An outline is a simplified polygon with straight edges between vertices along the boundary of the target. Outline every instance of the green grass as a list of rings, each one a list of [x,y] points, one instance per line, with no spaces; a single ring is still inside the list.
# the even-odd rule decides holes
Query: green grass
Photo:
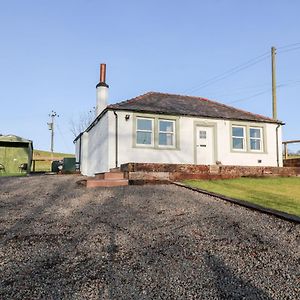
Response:
[[[35,171],[38,172],[46,172],[51,171],[51,161],[36,161],[35,166]],[[36,150],[34,150],[33,153],[33,157],[37,159],[40,157],[41,158],[46,158],[44,157],[50,158],[52,154],[50,151]],[[73,157],[76,155],[66,153],[54,152],[53,155],[54,158],[62,159],[65,157]]]
[[[269,208],[300,216],[300,178],[294,177],[287,177],[285,178],[244,178],[221,180],[186,180],[183,182],[187,185],[220,194],[230,197],[247,201]]]
[[[2,173],[1,171],[0,176],[1,177],[16,177],[25,176],[28,174],[24,173],[20,173],[22,172],[18,173]]]
[[[34,148],[33,153],[33,155],[36,156],[47,157],[51,157],[52,152],[48,151],[40,150],[35,150]],[[72,154],[57,152],[53,152],[53,156],[56,157],[73,157],[76,155]]]
[[[293,159],[300,158],[300,155],[293,155],[289,154],[287,158],[288,159]],[[284,158],[285,160],[285,157]]]

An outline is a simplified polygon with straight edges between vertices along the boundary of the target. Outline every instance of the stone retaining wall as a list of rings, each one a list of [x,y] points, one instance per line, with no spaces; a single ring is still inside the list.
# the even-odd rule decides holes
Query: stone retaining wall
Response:
[[[284,168],[285,167],[300,167],[300,158],[294,158],[292,159],[287,159],[283,161]]]
[[[142,182],[149,183],[154,182],[159,183],[160,181],[164,182],[171,181],[177,181],[185,179],[226,179],[242,177],[255,177],[278,176],[300,176],[300,167],[255,167],[233,166],[222,166],[224,165],[216,166],[199,165],[177,164],[169,164],[147,163],[129,163],[121,165],[121,171],[125,172],[126,178],[130,180],[131,183],[137,182],[142,183]]]

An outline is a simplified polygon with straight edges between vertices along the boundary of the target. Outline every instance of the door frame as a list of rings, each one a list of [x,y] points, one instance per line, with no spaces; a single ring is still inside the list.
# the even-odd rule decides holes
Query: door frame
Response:
[[[212,137],[213,143],[213,165],[215,165],[217,160],[218,160],[217,153],[218,153],[217,150],[217,124],[216,122],[198,121],[194,121],[194,164],[197,165],[197,127],[208,127],[212,128],[213,139]]]

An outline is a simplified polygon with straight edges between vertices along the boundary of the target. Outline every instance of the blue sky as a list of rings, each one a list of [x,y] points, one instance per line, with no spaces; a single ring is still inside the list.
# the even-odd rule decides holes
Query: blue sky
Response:
[[[18,0],[0,1],[0,98],[1,104],[0,133],[19,135],[33,140],[36,149],[50,149],[50,132],[47,127],[48,115],[53,108],[58,114],[55,142],[55,151],[74,152],[69,122],[95,106],[95,89],[99,76],[99,62],[107,63],[107,82],[110,86],[109,102],[114,103],[151,91],[197,95],[209,98],[253,112],[271,116],[271,66],[269,57],[252,66],[205,87],[201,83],[232,68],[270,51],[271,46],[280,47],[300,42],[300,2],[296,0],[278,1],[267,1],[213,0],[201,1],[153,0],[149,1],[133,0],[120,1],[82,0]],[[277,84],[287,84],[278,88],[278,117],[285,122],[284,139],[299,139],[300,49],[285,51],[299,46],[283,48],[277,54]]]

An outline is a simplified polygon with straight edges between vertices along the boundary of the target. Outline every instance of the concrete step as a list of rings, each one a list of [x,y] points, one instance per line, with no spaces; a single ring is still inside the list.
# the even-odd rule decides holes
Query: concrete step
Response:
[[[110,187],[123,186],[127,186],[128,184],[128,180],[126,179],[89,179],[87,180],[86,181],[86,186],[87,188],[96,187]]]
[[[124,179],[124,173],[122,172],[104,172],[102,173],[96,173],[95,176],[96,179]]]

